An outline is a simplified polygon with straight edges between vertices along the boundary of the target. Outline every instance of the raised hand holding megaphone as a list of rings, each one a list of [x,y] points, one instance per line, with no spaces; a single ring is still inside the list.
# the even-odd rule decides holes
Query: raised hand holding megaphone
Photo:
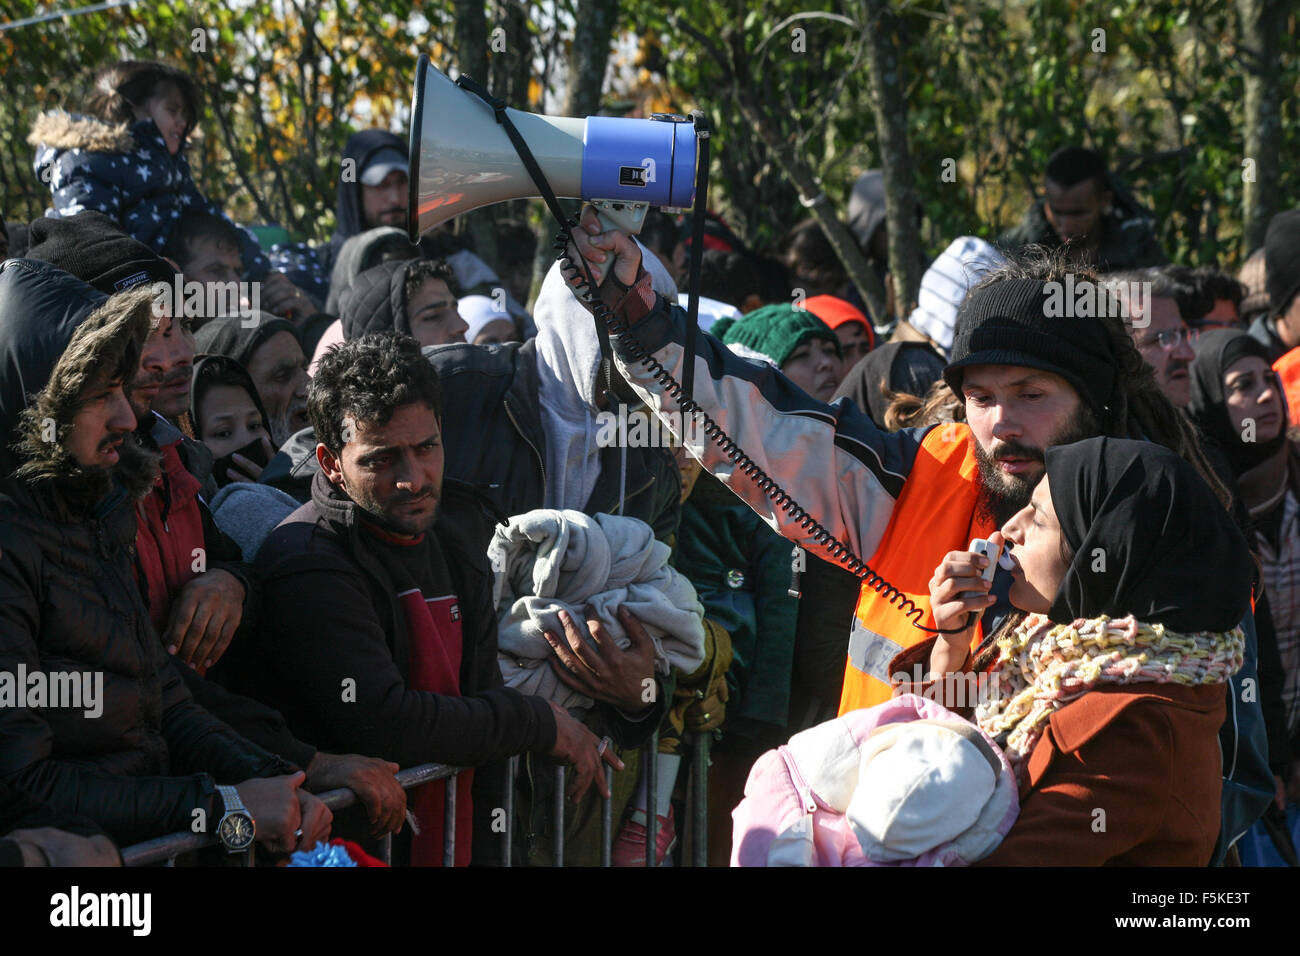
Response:
[[[576,255],[571,245],[567,252],[577,265],[577,257],[584,259],[598,288],[603,286],[611,268],[615,280],[624,287],[629,287],[635,282],[639,273],[642,253],[639,244],[625,232],[617,228],[609,229],[601,222],[596,209],[590,204],[583,209],[578,228],[573,231],[574,242],[577,246]],[[579,272],[566,277],[570,285],[576,287],[583,285],[586,278]]]

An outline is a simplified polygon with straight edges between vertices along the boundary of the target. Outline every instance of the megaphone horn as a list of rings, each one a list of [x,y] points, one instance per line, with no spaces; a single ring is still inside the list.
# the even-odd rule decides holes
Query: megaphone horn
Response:
[[[596,116],[581,118],[540,115],[508,108],[504,109],[527,144],[556,197],[590,200],[606,226],[638,233],[649,205],[683,210],[692,206],[695,182],[697,148],[694,123],[682,117],[662,116],[647,120]],[[538,197],[540,192],[490,105],[451,81],[422,54],[418,61],[411,117],[408,231],[413,242],[439,224],[477,208],[514,199]]]

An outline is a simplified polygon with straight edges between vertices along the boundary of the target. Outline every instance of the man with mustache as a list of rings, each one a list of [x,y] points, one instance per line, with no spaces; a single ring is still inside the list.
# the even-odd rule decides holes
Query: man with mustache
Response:
[[[241,563],[240,549],[217,529],[203,501],[217,490],[211,476],[213,457],[207,447],[183,434],[175,422],[188,409],[195,348],[187,317],[174,316],[169,295],[155,298],[150,329],[140,353],[140,363],[126,395],[137,420],[136,435],[141,445],[162,457],[162,473],[140,504],[136,560],[152,620],[169,651],[201,671],[220,659],[255,596],[252,580]],[[141,243],[121,232],[107,216],[91,212],[44,224],[27,256],[49,262],[108,294],[149,284],[173,288],[175,267]]]
[[[1181,312],[1180,301],[1193,291],[1157,269],[1108,274],[1104,285],[1117,290],[1123,318],[1143,359],[1153,372],[1162,392],[1177,409],[1186,408],[1191,398],[1190,367],[1195,356],[1191,341],[1191,332]],[[1144,290],[1142,294],[1131,294],[1139,287]]]
[[[277,708],[321,746],[379,755],[407,767],[432,761],[479,768],[462,774],[457,783],[456,864],[469,863],[472,838],[487,861],[500,861],[501,837],[491,829],[491,808],[501,805],[500,767],[484,767],[516,753],[535,752],[575,764],[569,795],[577,799],[592,785],[608,796],[601,763],[623,768],[615,752],[559,706],[503,687],[497,660],[497,622],[486,550],[495,521],[471,487],[443,479],[442,398],[437,374],[412,337],[385,331],[344,343],[324,355],[312,383],[309,404],[319,466],[308,502],[284,519],[262,545],[255,560],[265,599],[255,639],[239,656],[241,688]],[[433,783],[410,793],[420,831],[410,843],[394,841],[394,857],[418,865],[441,865],[444,784]],[[479,828],[471,827],[475,806]]]
[[[1068,251],[1038,262],[1010,263],[987,276],[961,303],[946,381],[963,398],[966,422],[884,433],[851,403],[821,404],[768,368],[738,358],[707,333],[697,339],[694,357],[684,355],[685,313],[654,294],[636,242],[616,230],[605,232],[589,206],[574,234],[573,261],[586,260],[604,302],[629,329],[611,340],[618,370],[661,417],[678,407],[659,378],[635,357],[642,349],[679,381],[688,365],[696,372],[695,401],[773,481],[892,587],[862,585],[849,637],[840,712],[882,703],[891,696],[896,657],[926,640],[935,621],[929,607],[929,584],[943,560],[966,552],[970,539],[985,538],[1026,505],[1044,472],[1043,451],[1053,444],[1096,435],[1143,438],[1173,449],[1196,466],[1212,487],[1220,486],[1198,447],[1195,431],[1165,396],[1118,317],[1060,314],[1052,300],[1062,288],[1100,281],[1086,270],[1069,276]],[[1262,812],[1273,789],[1258,698],[1234,692],[1225,758],[1224,850]],[[797,513],[777,507],[750,474],[712,441],[702,449],[701,463],[785,537],[837,563]],[[998,567],[972,640],[973,650],[1009,611],[1009,573]],[[1254,681],[1253,618],[1242,621],[1252,638],[1240,681]],[[907,615],[903,597],[921,613]]]
[[[175,422],[188,410],[195,349],[187,317],[173,317],[170,296],[154,298],[150,325],[133,382],[123,391],[135,418],[134,442],[160,457],[160,473],[138,501],[134,561],[138,583],[153,625],[194,697],[206,708],[261,745],[304,768],[308,790],[321,791],[347,785],[357,792],[376,831],[400,827],[406,800],[389,763],[356,754],[330,754],[294,737],[281,715],[255,701],[230,694],[203,676],[220,661],[240,628],[249,624],[257,599],[257,585],[237,546],[215,523],[207,503],[214,491],[212,452],[205,445],[184,434]],[[85,213],[53,222],[48,240],[30,250],[33,257],[48,259],[106,294],[159,283],[171,288],[175,274],[173,265],[121,231],[100,213]],[[102,452],[122,437],[115,433],[105,436]]]
[[[45,262],[17,259],[0,266],[0,596],[0,672],[37,671],[99,674],[104,685],[99,712],[64,706],[0,707],[0,775],[54,813],[87,815],[121,845],[184,830],[213,832],[236,796],[250,813],[258,841],[277,850],[308,849],[329,833],[331,812],[300,788],[304,777],[287,761],[243,738],[194,701],[158,640],[132,572],[137,500],[151,488],[159,462],[136,439],[134,414],[124,395],[150,324],[151,296],[141,289],[108,297]]]

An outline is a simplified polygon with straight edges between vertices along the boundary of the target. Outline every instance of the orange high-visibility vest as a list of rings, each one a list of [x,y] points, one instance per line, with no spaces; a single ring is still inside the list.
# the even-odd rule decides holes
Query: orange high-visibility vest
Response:
[[[1289,423],[1294,426],[1300,426],[1300,347],[1292,349],[1279,358],[1273,366],[1281,380],[1289,410]]]
[[[877,551],[867,564],[924,612],[919,623],[935,627],[929,599],[929,582],[943,557],[950,551],[966,549],[972,538],[986,538],[997,528],[990,520],[976,516],[979,487],[973,437],[964,423],[933,427],[924,438]],[[896,654],[933,636],[913,625],[913,619],[864,582],[861,589],[850,639],[839,714],[881,703],[891,698],[890,662]],[[977,623],[972,640],[972,648],[978,647],[983,629]]]

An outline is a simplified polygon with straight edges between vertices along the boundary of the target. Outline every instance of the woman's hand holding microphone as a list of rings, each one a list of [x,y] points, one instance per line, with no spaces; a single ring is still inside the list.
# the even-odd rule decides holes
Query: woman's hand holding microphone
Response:
[[[972,551],[952,551],[945,555],[929,583],[931,605],[936,627],[944,630],[960,628],[958,632],[938,635],[930,656],[930,672],[937,676],[960,671],[970,651],[970,643],[975,620],[969,616],[973,613],[981,613],[995,602],[995,596],[991,594],[991,574],[987,580],[984,573],[994,559]],[[1001,532],[995,532],[988,538],[1001,552],[1006,542]]]

